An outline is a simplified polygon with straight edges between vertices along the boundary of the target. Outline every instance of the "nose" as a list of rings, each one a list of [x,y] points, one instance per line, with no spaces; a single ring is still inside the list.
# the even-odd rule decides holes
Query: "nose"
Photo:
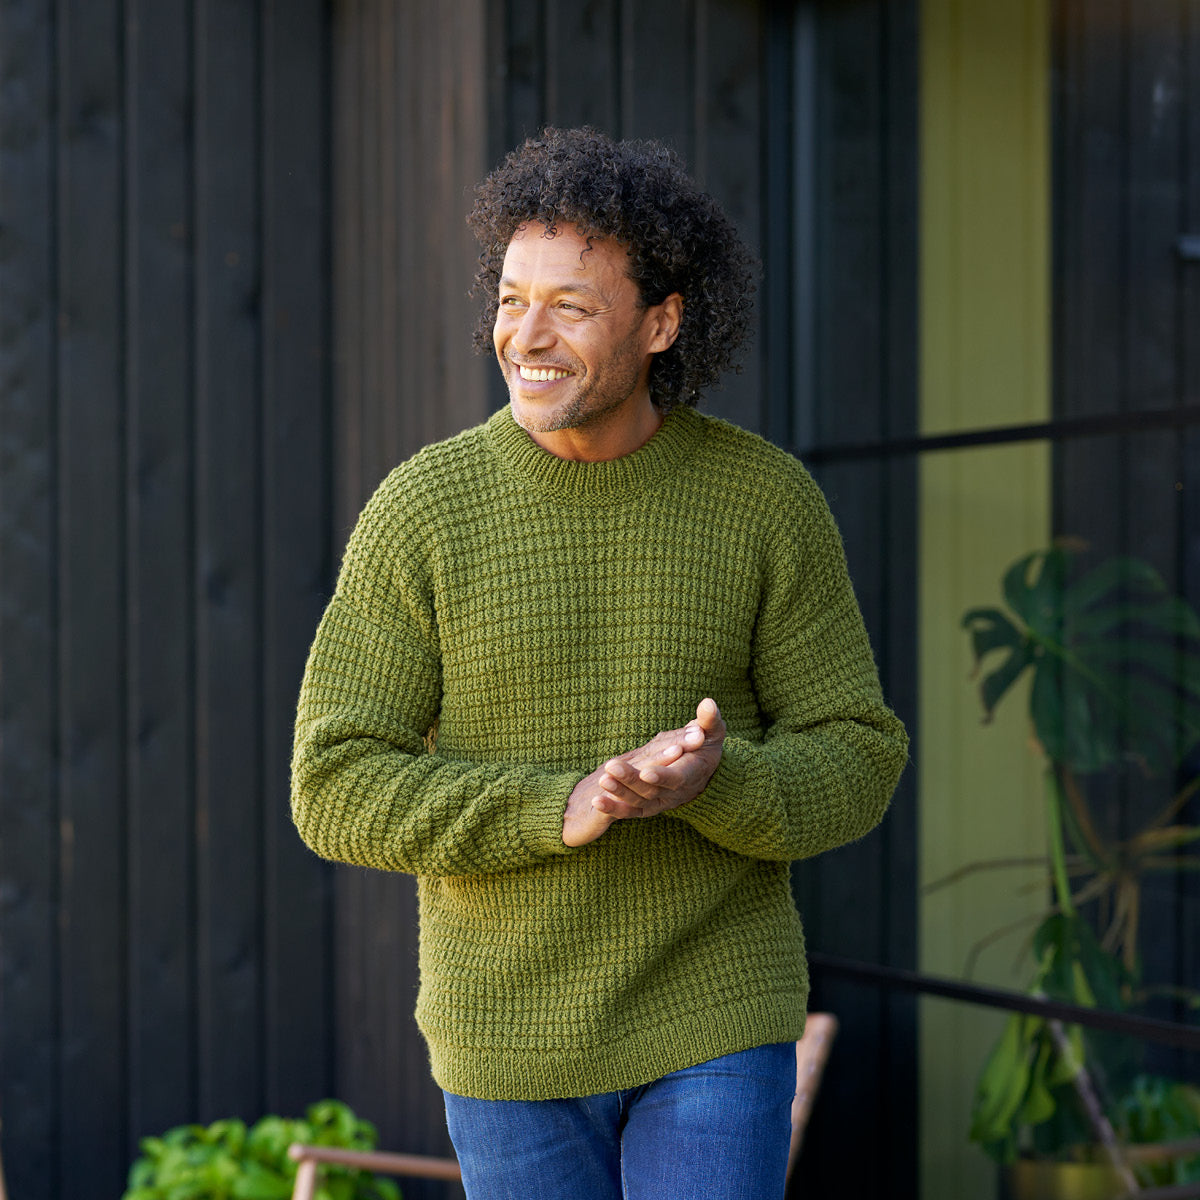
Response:
[[[547,348],[553,343],[554,336],[546,305],[531,302],[515,321],[515,325],[509,337],[509,345],[518,355],[523,355]]]

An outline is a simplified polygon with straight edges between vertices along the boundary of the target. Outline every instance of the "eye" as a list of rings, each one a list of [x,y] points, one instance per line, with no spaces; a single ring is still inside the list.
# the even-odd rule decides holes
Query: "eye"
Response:
[[[575,304],[565,301],[561,301],[558,306],[560,310],[572,316],[582,316],[587,314],[587,310]]]
[[[523,303],[522,299],[517,296],[509,295],[500,297],[499,306],[503,309],[512,309],[522,307]]]

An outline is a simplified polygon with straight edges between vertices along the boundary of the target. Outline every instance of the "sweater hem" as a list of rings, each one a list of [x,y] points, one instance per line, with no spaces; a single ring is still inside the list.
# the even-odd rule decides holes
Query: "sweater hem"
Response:
[[[538,1100],[587,1096],[640,1086],[674,1072],[724,1055],[768,1044],[798,1040],[804,1031],[807,990],[741,999],[737,1007],[696,1013],[612,1044],[559,1050],[543,1047],[466,1047],[432,1039],[425,1030],[434,1080],[443,1090],[456,1095],[489,1100]]]

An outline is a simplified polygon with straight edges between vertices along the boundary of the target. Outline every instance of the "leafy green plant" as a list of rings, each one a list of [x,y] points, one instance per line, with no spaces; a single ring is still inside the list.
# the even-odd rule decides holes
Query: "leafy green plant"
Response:
[[[377,1141],[376,1129],[339,1101],[327,1100],[309,1106],[303,1119],[265,1116],[249,1128],[239,1119],[220,1120],[208,1126],[184,1125],[140,1141],[141,1156],[134,1162],[122,1200],[284,1200],[292,1194],[297,1166],[287,1155],[288,1147],[295,1142],[360,1150],[373,1150]],[[401,1200],[397,1184],[361,1170],[329,1166],[316,1192],[317,1200]]]
[[[1200,618],[1182,598],[1171,595],[1152,566],[1131,557],[1112,558],[1086,574],[1072,576],[1072,550],[1058,546],[1024,556],[1005,572],[1002,584],[1005,607],[972,607],[961,620],[970,638],[986,721],[1021,679],[1029,677],[1029,719],[1045,763],[1049,853],[1044,862],[1053,899],[1031,939],[1035,968],[1028,988],[1037,995],[1088,1007],[1125,1011],[1145,999],[1138,952],[1142,878],[1150,871],[1200,871],[1200,857],[1190,852],[1200,840],[1200,828],[1179,822],[1187,804],[1200,788],[1200,774],[1188,778],[1147,823],[1121,838],[1105,837],[1091,807],[1089,782],[1132,768],[1150,776],[1174,772],[1200,741]],[[1169,1126],[1173,1136],[1200,1134],[1200,1112],[1183,1086],[1137,1074],[1127,1039],[1055,1028],[1040,1018],[1016,1014],[1008,1023],[981,1071],[970,1136],[1000,1161],[1011,1161],[1021,1148],[1052,1155],[1091,1139],[1094,1124],[1079,1101],[1078,1078],[1082,1064],[1117,1096],[1114,1125],[1129,1140],[1147,1140]],[[970,871],[1012,865],[998,861],[973,864],[931,887],[943,886]]]

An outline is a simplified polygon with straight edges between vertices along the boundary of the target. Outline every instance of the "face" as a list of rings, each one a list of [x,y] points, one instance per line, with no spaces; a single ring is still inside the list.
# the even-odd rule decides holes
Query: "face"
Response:
[[[549,238],[544,225],[533,221],[518,230],[507,249],[500,284],[493,343],[509,389],[513,416],[542,446],[564,457],[594,457],[597,450],[627,452],[652,435],[660,420],[651,403],[647,381],[653,355],[670,346],[677,332],[682,305],[677,295],[652,308],[641,305],[639,290],[628,274],[625,248],[608,239],[582,237],[571,227],[561,227]]]

